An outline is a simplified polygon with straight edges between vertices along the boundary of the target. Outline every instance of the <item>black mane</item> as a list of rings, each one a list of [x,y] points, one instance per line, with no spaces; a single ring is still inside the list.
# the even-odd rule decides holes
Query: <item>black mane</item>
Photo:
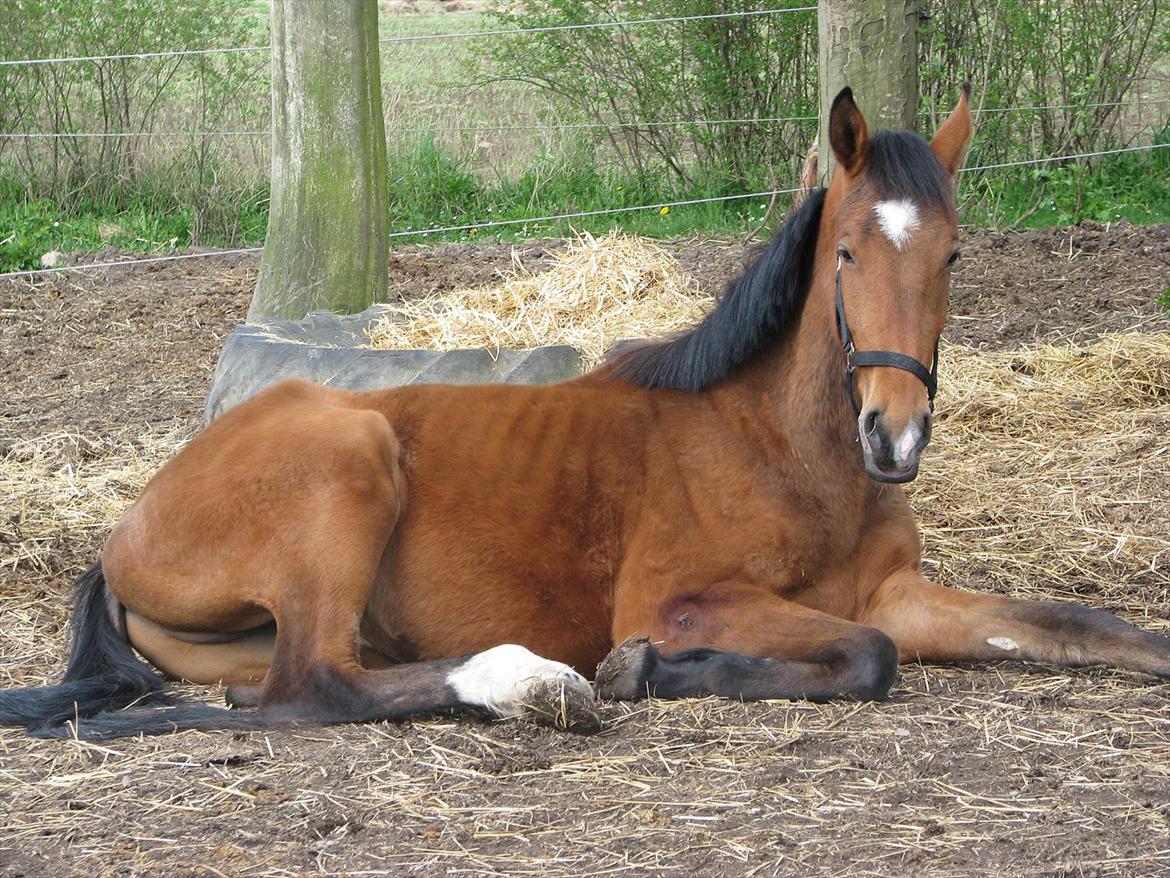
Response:
[[[716,307],[694,328],[672,339],[642,344],[634,349],[616,354],[610,375],[648,389],[662,388],[698,392],[730,377],[736,369],[772,342],[778,333],[791,326],[799,314],[807,294],[811,278],[818,229],[826,190],[816,189],[771,240],[758,258],[738,277],[730,281]]]
[[[826,192],[820,188],[812,193],[741,275],[730,281],[716,307],[694,328],[673,338],[644,344],[613,354],[609,375],[648,389],[662,388],[698,392],[732,376],[734,371],[776,340],[778,335],[793,325],[802,308],[810,284],[818,230]],[[863,171],[865,182],[880,199],[907,199],[921,205],[938,205],[953,212],[950,180],[924,138],[907,131],[879,131],[871,137]]]

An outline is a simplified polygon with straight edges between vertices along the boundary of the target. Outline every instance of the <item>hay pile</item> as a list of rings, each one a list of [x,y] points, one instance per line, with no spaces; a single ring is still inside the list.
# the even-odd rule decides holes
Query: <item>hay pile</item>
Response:
[[[130,505],[150,477],[188,438],[185,433],[169,433],[119,440],[95,440],[70,432],[55,432],[13,442],[0,457],[0,571],[34,571],[51,574],[71,566],[75,559],[62,559],[61,548],[82,533],[93,533],[102,538]]]
[[[942,565],[944,579],[1013,591],[1065,596],[1096,595],[1095,604],[1141,611],[1147,608],[1129,593],[1138,580],[1165,589],[1170,577],[1170,381],[1170,332],[1107,335],[1089,346],[1052,345],[1014,352],[987,353],[950,346],[942,351],[937,427],[919,478],[909,491],[925,535],[927,556]]]
[[[700,293],[693,279],[681,272],[672,256],[652,242],[615,232],[598,239],[586,234],[557,256],[554,267],[536,275],[523,267],[514,251],[514,270],[498,284],[462,289],[393,306],[367,330],[372,348],[384,349],[524,348],[563,343],[580,349],[587,367],[598,363],[617,340],[665,334],[686,327],[701,317],[713,302]]]

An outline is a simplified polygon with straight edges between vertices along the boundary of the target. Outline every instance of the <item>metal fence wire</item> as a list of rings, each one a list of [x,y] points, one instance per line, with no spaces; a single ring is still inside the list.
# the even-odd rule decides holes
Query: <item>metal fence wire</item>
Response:
[[[742,200],[770,198],[802,191],[800,186],[730,195],[657,202],[648,204],[511,219],[491,220],[390,232],[390,239],[476,231],[495,228],[544,224],[577,219]],[[816,11],[816,4],[755,10],[652,18],[619,19],[567,25],[396,36],[378,40],[383,44],[409,43],[541,33],[651,26],[702,20],[740,18]],[[753,118],[684,119],[528,125],[427,126],[396,129],[396,133],[415,133],[653,128],[683,126],[756,125],[780,122],[816,122],[814,115]],[[174,254],[0,273],[0,279],[31,278],[44,275],[260,252],[263,248],[258,246],[182,254]],[[223,131],[174,130],[133,132],[0,132],[0,139],[15,139],[215,137],[267,137],[270,132],[259,130]],[[268,45],[137,53],[0,60],[0,67],[59,64],[268,51]],[[1168,142],[964,167],[962,174],[1086,159],[1113,154],[1144,152],[1170,147]],[[998,114],[1170,104],[1170,98],[1078,104],[1046,104],[982,109],[978,114]]]

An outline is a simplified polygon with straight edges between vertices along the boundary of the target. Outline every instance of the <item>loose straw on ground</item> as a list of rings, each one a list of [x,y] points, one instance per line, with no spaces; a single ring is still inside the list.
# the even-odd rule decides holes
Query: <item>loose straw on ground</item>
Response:
[[[554,267],[537,275],[529,272],[514,253],[514,269],[501,283],[457,290],[393,306],[368,330],[372,347],[385,349],[524,348],[542,345],[564,344],[578,348],[589,367],[600,361],[607,350],[620,340],[666,334],[698,321],[711,303],[664,249],[650,242],[616,232],[599,239],[586,234],[557,256]]]

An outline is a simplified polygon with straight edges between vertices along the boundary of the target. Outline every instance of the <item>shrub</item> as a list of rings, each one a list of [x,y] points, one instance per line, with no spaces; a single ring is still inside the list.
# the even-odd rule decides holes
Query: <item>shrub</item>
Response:
[[[41,139],[0,139],[0,175],[19,181],[27,199],[47,198],[65,208],[82,203],[99,203],[114,212],[151,201],[158,210],[174,210],[180,201],[191,214],[190,244],[211,235],[231,237],[244,185],[236,171],[250,151],[257,165],[267,166],[266,143],[198,136],[198,132],[266,127],[267,51],[199,55],[126,58],[0,68],[0,132],[62,132],[65,136]],[[50,58],[62,55],[95,56],[248,46],[266,42],[250,6],[238,0],[204,0],[176,3],[171,0],[7,0],[0,36],[0,56],[7,58]],[[86,132],[112,132],[118,137],[82,137]],[[177,137],[151,136],[172,131],[184,132]]]
[[[933,0],[920,36],[923,108],[936,121],[952,107],[956,83],[969,79],[975,88],[975,107],[993,110],[980,114],[976,161],[988,164],[1018,158],[1088,152],[1117,144],[1133,134],[1133,113],[1122,104],[1132,101],[1156,80],[1154,60],[1164,63],[1170,50],[1170,21],[1164,0],[1132,0],[1121,5],[1114,0],[996,0]],[[1012,107],[1039,107],[1043,109],[1000,112]]]
[[[767,182],[778,172],[795,166],[815,135],[815,121],[772,121],[755,124],[716,124],[705,120],[816,116],[816,14],[806,12],[668,23],[659,25],[531,33],[487,40],[480,45],[473,75],[482,83],[497,78],[531,83],[555,99],[559,120],[621,126],[597,128],[597,140],[629,174],[639,176],[670,175],[680,187],[738,191]],[[606,21],[701,15],[759,8],[746,0],[522,0],[512,10],[493,14],[500,28],[527,28]],[[682,125],[664,124],[678,120],[694,120]]]

